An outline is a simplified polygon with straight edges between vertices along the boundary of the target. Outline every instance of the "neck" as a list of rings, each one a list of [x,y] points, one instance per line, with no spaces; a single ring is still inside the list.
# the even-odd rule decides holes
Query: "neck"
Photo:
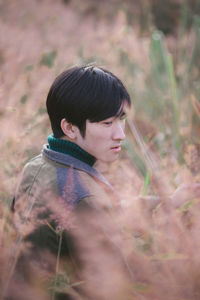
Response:
[[[94,157],[90,154],[84,150],[76,144],[70,141],[63,139],[59,138],[55,138],[52,133],[48,138],[49,149],[50,149],[54,151],[59,152],[70,155],[84,162],[91,166],[93,166],[96,161],[95,157]]]

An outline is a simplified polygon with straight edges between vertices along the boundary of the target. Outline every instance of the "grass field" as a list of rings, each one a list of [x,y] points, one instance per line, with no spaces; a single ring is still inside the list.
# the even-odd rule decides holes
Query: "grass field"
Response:
[[[6,225],[8,214],[7,208],[13,196],[21,170],[28,160],[39,153],[48,136],[51,132],[45,106],[47,92],[56,75],[68,67],[77,64],[95,63],[110,70],[124,82],[132,98],[133,108],[127,121],[127,140],[124,144],[121,159],[108,168],[102,165],[103,171],[115,188],[123,206],[123,214],[113,212],[113,218],[119,221],[124,234],[114,234],[114,242],[120,250],[128,271],[124,271],[116,257],[104,252],[105,249],[94,248],[92,243],[88,242],[88,254],[84,258],[89,264],[90,260],[101,268],[93,282],[91,273],[86,274],[92,282],[91,299],[124,299],[173,300],[200,299],[199,280],[200,276],[199,267],[199,202],[192,192],[188,195],[187,203],[178,209],[172,209],[166,198],[183,183],[191,184],[199,181],[200,165],[199,129],[200,107],[199,101],[200,93],[200,61],[199,57],[200,45],[200,16],[187,12],[187,6],[182,5],[180,17],[174,33],[167,35],[158,30],[153,22],[148,5],[146,6],[146,15],[142,15],[143,22],[131,22],[129,9],[118,0],[115,6],[113,0],[104,7],[94,5],[95,1],[52,1],[22,0],[18,1],[0,1],[0,137],[0,168],[1,242],[2,251],[0,257],[2,264],[1,278],[2,286],[6,285],[4,278],[7,272],[8,250],[12,244],[12,235]],[[152,211],[141,206],[142,198],[160,197],[162,204]],[[92,234],[88,229],[82,229],[79,237],[82,244],[82,236]],[[20,299],[35,299],[35,292],[28,298],[25,293]],[[64,281],[64,290],[72,287],[68,282]],[[38,299],[48,299],[42,293]],[[132,8],[136,12],[137,5]]]

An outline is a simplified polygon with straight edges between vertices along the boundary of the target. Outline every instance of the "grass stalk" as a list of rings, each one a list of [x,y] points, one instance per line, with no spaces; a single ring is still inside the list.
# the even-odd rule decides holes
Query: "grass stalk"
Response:
[[[54,300],[55,298],[56,292],[55,292],[58,281],[57,282],[57,277],[59,272],[60,258],[61,251],[62,241],[62,237],[63,231],[61,231],[57,234],[59,235],[59,239],[58,252],[56,260],[56,269],[55,280],[54,285],[55,289],[53,289],[53,291],[51,299]]]
[[[174,69],[172,54],[168,54],[168,64],[169,76],[171,95],[172,99],[173,117],[174,122],[173,131],[173,137],[174,145],[176,150],[179,151],[180,145],[179,125],[180,121],[179,122],[180,118],[179,113],[180,111],[178,106],[177,87]]]
[[[145,176],[144,183],[142,190],[141,195],[144,196],[147,194],[148,189],[150,185],[151,180],[150,182],[151,174],[149,171],[147,171]]]

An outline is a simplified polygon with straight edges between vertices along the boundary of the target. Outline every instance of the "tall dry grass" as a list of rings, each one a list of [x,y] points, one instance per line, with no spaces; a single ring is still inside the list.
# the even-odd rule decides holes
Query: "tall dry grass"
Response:
[[[69,282],[65,269],[65,261],[59,264],[56,275],[51,274],[51,288],[62,291],[77,299],[131,299],[174,300],[199,299],[199,199],[190,191],[186,203],[178,209],[171,206],[168,197],[181,183],[186,182],[190,186],[199,180],[199,86],[199,16],[190,16],[191,28],[187,31],[187,14],[183,14],[176,36],[165,36],[151,23],[147,35],[139,36],[139,28],[128,23],[126,10],[119,6],[113,18],[109,20],[102,15],[90,14],[81,14],[81,7],[77,8],[74,3],[64,4],[64,1],[28,1],[20,0],[20,4],[13,1],[0,2],[0,84],[0,122],[1,130],[0,159],[1,177],[0,184],[1,214],[1,249],[0,262],[1,292],[8,288],[14,299],[49,299],[49,286],[44,288],[45,269],[44,265],[37,265],[29,274],[31,286],[19,281],[10,285],[10,277],[16,262],[10,259],[10,255],[16,235],[8,209],[22,168],[26,161],[40,152],[42,146],[51,130],[45,110],[45,100],[49,87],[56,75],[68,66],[95,61],[117,74],[126,84],[133,99],[134,112],[130,115],[127,130],[128,139],[124,145],[121,161],[102,169],[115,188],[122,206],[120,209],[112,209],[109,214],[99,213],[81,212],[73,220],[77,226],[71,228],[78,248],[77,258],[82,267],[80,271],[80,281]],[[143,138],[137,138],[137,131],[132,130],[133,119]],[[157,206],[150,203],[158,196],[162,204]],[[52,264],[52,258],[45,253],[45,258]],[[179,195],[181,204],[184,197]],[[153,21],[148,16],[148,23]]]

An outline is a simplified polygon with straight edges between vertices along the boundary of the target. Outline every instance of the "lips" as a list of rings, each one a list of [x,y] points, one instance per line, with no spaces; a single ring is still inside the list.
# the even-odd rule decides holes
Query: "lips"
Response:
[[[113,150],[115,152],[120,152],[121,150],[121,145],[118,145],[111,148],[111,150]]]

